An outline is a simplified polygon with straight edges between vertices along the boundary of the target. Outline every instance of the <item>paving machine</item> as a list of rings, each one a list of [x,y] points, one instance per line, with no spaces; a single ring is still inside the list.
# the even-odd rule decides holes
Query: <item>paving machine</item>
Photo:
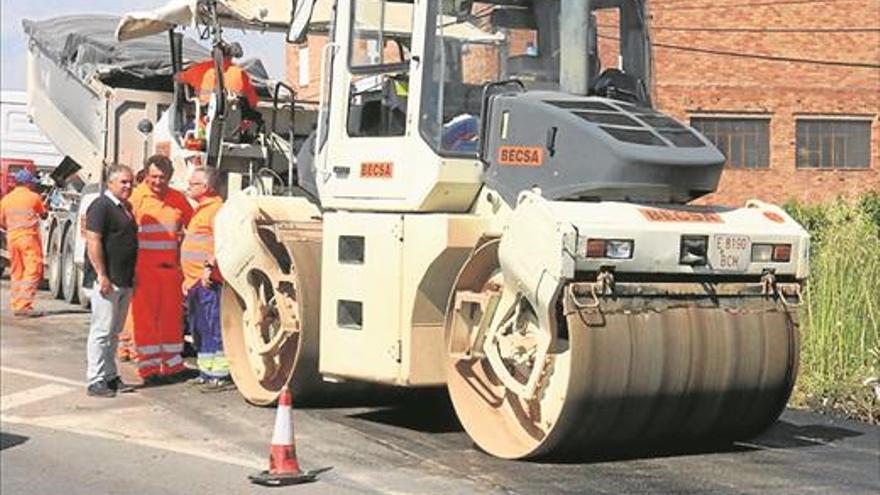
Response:
[[[651,49],[645,0],[424,1],[354,0],[298,2],[191,0],[190,4],[231,13],[264,29],[288,29],[288,41],[302,41],[311,28],[321,27],[327,39],[321,50],[321,94],[314,133],[290,154],[291,183],[231,192],[216,221],[216,255],[226,281],[221,305],[224,342],[238,389],[251,403],[270,404],[289,383],[298,397],[321,394],[331,381],[368,382],[409,387],[447,386],[461,425],[480,448],[497,457],[518,459],[653,442],[750,437],[772,423],[784,409],[795,379],[798,360],[797,305],[808,268],[809,235],[780,208],[753,200],[740,209],[690,204],[716,189],[725,158],[700,133],[653,109],[651,90]]]

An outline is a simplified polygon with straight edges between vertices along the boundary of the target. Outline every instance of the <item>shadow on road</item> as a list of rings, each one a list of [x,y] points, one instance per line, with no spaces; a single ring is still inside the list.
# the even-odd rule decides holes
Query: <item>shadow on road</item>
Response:
[[[11,433],[5,432],[0,432],[0,451],[20,445],[28,441],[30,437],[27,437]]]
[[[669,442],[639,446],[630,446],[624,449],[602,449],[598,451],[573,451],[536,461],[541,464],[588,464],[634,460],[716,454],[726,454],[756,451],[767,449],[784,449],[820,446],[845,438],[859,436],[864,433],[849,429],[818,424],[798,425],[780,419],[758,437],[743,441],[713,440]],[[447,394],[442,389],[413,391],[394,404],[348,415],[348,418],[430,434],[463,432],[463,428],[458,420]]]
[[[400,404],[371,411],[354,414],[348,417],[398,427],[425,433],[439,433],[462,432],[463,428],[445,391],[423,390],[406,398]]]
[[[759,448],[795,448],[825,445],[840,439],[859,436],[864,433],[844,428],[817,424],[807,425],[798,425],[780,420],[758,437],[754,439],[740,443]]]
[[[43,310],[43,316],[56,316],[60,315],[81,314],[90,314],[90,310],[85,308],[77,307],[66,307],[68,308],[59,309]]]
[[[448,395],[445,388],[413,389],[359,382],[345,382],[337,384],[326,384],[319,394],[312,394],[303,398],[294,397],[294,406],[299,409],[328,409],[362,407],[378,407],[396,408],[427,401],[445,400],[449,404]]]

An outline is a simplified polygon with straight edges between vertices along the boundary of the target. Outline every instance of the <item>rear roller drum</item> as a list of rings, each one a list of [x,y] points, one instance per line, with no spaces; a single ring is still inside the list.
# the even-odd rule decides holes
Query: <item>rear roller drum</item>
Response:
[[[752,310],[731,310],[696,295],[693,303],[673,305],[664,301],[663,310],[646,309],[635,303],[594,299],[571,283],[560,293],[558,329],[551,332],[538,328],[536,312],[527,301],[501,297],[504,282],[497,255],[497,240],[477,248],[458,276],[447,313],[446,331],[448,388],[456,411],[469,436],[485,451],[501,458],[531,458],[546,455],[595,452],[602,449],[673,440],[739,438],[754,434],[775,421],[784,406],[792,387],[797,363],[797,329],[790,315],[771,300]]]

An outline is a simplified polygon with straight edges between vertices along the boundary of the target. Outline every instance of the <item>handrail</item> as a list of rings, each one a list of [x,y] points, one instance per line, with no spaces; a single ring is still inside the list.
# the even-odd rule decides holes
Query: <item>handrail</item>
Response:
[[[315,161],[316,169],[322,174],[326,174],[326,163],[317,161],[319,153],[323,146],[324,141],[322,139],[324,128],[325,113],[329,115],[329,108],[324,108],[327,103],[326,98],[326,92],[331,90],[325,87],[333,82],[327,80],[328,75],[327,71],[328,55],[331,51],[335,52],[339,45],[329,40],[326,45],[322,49],[320,71],[321,76],[319,90],[319,109],[318,120],[316,129],[315,152]]]
[[[291,115],[289,123],[290,156],[288,156],[288,168],[287,187],[293,186],[293,153],[294,147],[295,113],[296,91],[289,85],[282,81],[277,81],[273,93],[273,106],[271,124],[268,130],[264,130],[266,136],[271,136],[276,128],[279,98],[279,94],[282,87],[286,89],[292,97],[292,101],[290,105],[291,111]],[[274,152],[270,151],[268,153],[269,158],[268,165],[268,169],[273,169]]]

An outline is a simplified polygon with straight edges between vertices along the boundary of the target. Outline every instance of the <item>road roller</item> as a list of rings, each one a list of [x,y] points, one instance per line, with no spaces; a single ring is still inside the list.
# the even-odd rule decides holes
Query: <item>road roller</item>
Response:
[[[411,387],[447,387],[457,417],[478,448],[499,458],[522,459],[583,453],[650,443],[750,438],[775,421],[786,405],[798,368],[798,305],[808,270],[809,234],[780,208],[755,200],[737,207],[710,206],[699,200],[716,190],[726,158],[702,134],[653,107],[648,3],[644,0],[425,1],[355,0],[288,2],[218,0],[204,3],[216,13],[205,22],[250,21],[264,29],[284,30],[290,43],[307,41],[321,72],[313,126],[302,140],[290,136],[289,175],[259,172],[268,165],[257,159],[236,183],[248,186],[229,194],[215,224],[216,257],[225,279],[222,302],[223,338],[234,381],[246,401],[270,405],[288,385],[298,398],[319,397],[341,382]],[[222,154],[208,153],[223,170]],[[306,118],[301,108],[290,119]]]

